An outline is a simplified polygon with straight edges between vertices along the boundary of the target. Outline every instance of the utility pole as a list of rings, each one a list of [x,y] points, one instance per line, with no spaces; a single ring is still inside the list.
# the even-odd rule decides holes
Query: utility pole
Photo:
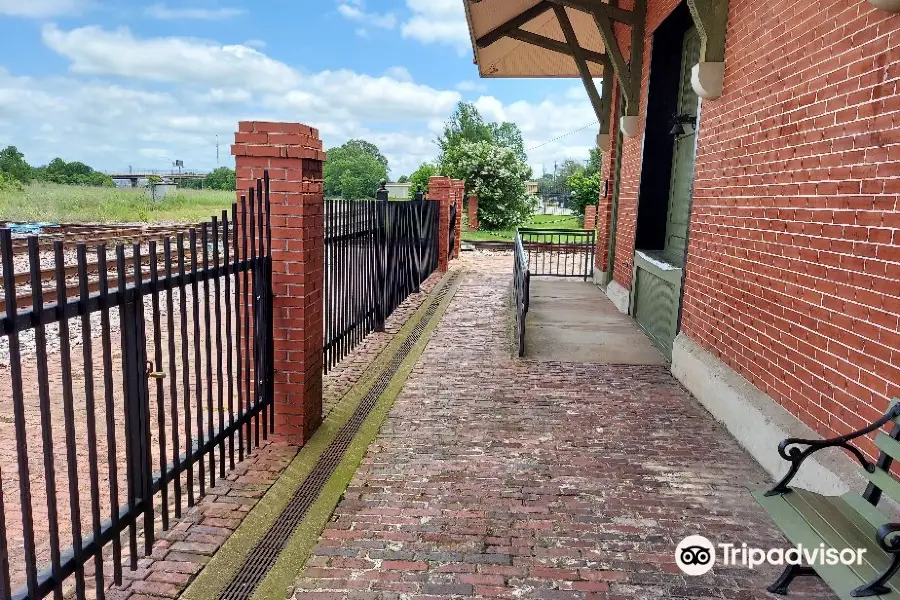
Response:
[[[219,137],[220,136],[216,135],[216,159],[217,167],[219,166],[220,156],[220,152]]]

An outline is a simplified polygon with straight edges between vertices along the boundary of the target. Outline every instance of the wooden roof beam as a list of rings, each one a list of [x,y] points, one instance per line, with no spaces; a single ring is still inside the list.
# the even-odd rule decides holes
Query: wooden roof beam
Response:
[[[565,6],[585,12],[593,14],[602,14],[611,19],[617,21],[631,25],[637,20],[637,16],[633,11],[627,10],[611,4],[606,4],[597,0],[551,0],[556,4]]]
[[[603,98],[598,91],[587,63],[586,50],[580,46],[572,24],[564,7],[555,5],[553,8],[567,42],[569,48],[578,68],[582,80],[598,120],[601,124],[601,134],[609,132],[608,120],[610,109],[610,99],[608,94]],[[602,64],[608,67],[609,59],[604,55],[600,55],[605,59]],[[608,71],[604,69],[604,79],[608,78]],[[605,132],[603,125],[605,121]]]
[[[476,40],[476,45],[480,48],[484,48],[494,43],[504,37],[508,36],[509,32],[516,30],[536,18],[552,8],[552,4],[547,0],[544,0],[538,4],[504,23]]]
[[[505,33],[507,37],[526,43],[569,56],[576,57],[570,45],[548,37],[521,29],[516,29]],[[610,59],[607,55],[583,48],[579,46],[578,49],[581,55],[588,61],[603,65],[607,65]]]

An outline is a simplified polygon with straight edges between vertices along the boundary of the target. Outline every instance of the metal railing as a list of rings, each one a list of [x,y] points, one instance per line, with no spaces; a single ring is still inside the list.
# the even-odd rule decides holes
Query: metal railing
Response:
[[[518,356],[523,357],[525,353],[526,320],[529,307],[530,293],[530,275],[528,265],[528,258],[523,245],[521,237],[517,231],[515,238],[514,263],[514,278],[513,282],[515,295]]]
[[[410,294],[419,292],[420,286],[438,267],[438,201],[419,199],[410,201],[388,202],[386,198],[379,200],[350,200],[328,199],[325,206],[326,220],[325,255],[326,263],[324,368],[327,373],[371,332],[384,330],[384,322]]]
[[[27,238],[27,253],[17,253],[9,229],[0,230],[5,314],[0,315],[0,344],[8,353],[9,371],[0,375],[12,392],[3,416],[15,425],[0,435],[0,446],[14,450],[17,464],[2,464],[4,483],[0,497],[0,597],[20,600],[63,596],[63,584],[73,577],[76,598],[105,598],[105,559],[111,561],[113,581],[121,585],[124,545],[131,570],[139,568],[139,535],[143,537],[143,554],[152,552],[157,514],[165,531],[172,517],[178,518],[267,436],[272,425],[273,345],[268,174],[240,203],[210,222],[161,240],[127,246],[78,243],[73,254],[61,239],[49,250],[34,236]],[[41,266],[54,263],[56,275],[45,296]],[[86,566],[97,585],[86,591]]]
[[[527,257],[527,263],[531,276],[542,276],[582,278],[586,281],[592,276],[596,241],[596,231],[589,230],[520,228],[517,233]]]

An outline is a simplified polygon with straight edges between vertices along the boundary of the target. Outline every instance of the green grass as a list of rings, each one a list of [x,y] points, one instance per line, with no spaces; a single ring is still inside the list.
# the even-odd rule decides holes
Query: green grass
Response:
[[[582,222],[579,217],[571,216],[547,215],[536,215],[524,226],[535,228],[570,229],[582,229]],[[462,238],[465,241],[513,241],[515,234],[515,229],[495,231],[486,231],[470,232],[465,230],[466,228],[464,223]]]
[[[197,222],[208,219],[213,215],[220,215],[222,210],[230,207],[235,200],[234,192],[208,190],[180,190],[157,203],[150,199],[143,188],[132,189],[87,187],[34,183],[21,190],[9,189],[0,190],[0,220],[15,221],[84,222]]]

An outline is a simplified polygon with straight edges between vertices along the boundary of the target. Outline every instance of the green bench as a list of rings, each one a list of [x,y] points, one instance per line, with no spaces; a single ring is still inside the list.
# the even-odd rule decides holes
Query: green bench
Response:
[[[890,472],[893,461],[900,459],[900,400],[895,398],[884,417],[862,430],[830,440],[785,439],[778,447],[779,455],[790,463],[789,471],[770,491],[753,493],[754,497],[792,544],[814,549],[865,549],[862,564],[849,566],[843,564],[789,565],[768,591],[785,596],[790,585],[797,576],[818,576],[843,600],[854,598],[881,598],[885,600],[900,600],[900,576],[895,576],[900,568],[900,523],[894,523],[877,507],[883,494],[900,503],[900,483]],[[806,459],[819,450],[836,447],[846,450],[861,464],[869,484],[862,494],[853,492],[838,496],[825,496],[801,489],[794,489],[788,486]],[[874,440],[881,452],[876,463],[869,461],[851,441],[876,431],[893,421],[890,436],[880,431]]]

